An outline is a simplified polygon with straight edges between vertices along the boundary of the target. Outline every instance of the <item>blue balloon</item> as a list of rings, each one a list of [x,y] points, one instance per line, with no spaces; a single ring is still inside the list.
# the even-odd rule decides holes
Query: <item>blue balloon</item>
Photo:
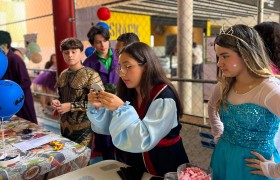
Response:
[[[108,30],[110,29],[108,24],[104,22],[99,22],[95,25],[100,26]]]
[[[13,81],[9,80],[0,80],[0,120],[3,116],[6,119],[17,113],[22,107],[24,103],[24,93],[22,89],[18,84]]]
[[[88,47],[87,49],[86,47],[85,53],[86,57],[90,56],[94,51],[96,49],[92,47]]]
[[[2,78],[6,72],[8,66],[8,62],[7,57],[3,51],[1,49],[0,51],[0,79],[2,79]]]

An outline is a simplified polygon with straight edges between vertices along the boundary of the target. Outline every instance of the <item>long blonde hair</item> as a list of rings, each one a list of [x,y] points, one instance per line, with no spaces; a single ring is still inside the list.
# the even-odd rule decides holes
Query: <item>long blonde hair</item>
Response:
[[[273,76],[270,66],[271,63],[268,56],[263,42],[256,30],[245,25],[239,24],[231,27],[224,31],[221,31],[220,35],[217,36],[214,43],[224,48],[230,49],[237,53],[244,61],[247,67],[249,74],[253,77],[258,77],[256,78]],[[228,93],[232,86],[235,81],[235,77],[223,77],[220,69],[218,69],[218,78],[217,76],[218,81],[222,83],[222,95],[218,100],[216,106],[218,113],[222,104],[225,108],[226,102],[226,98]]]

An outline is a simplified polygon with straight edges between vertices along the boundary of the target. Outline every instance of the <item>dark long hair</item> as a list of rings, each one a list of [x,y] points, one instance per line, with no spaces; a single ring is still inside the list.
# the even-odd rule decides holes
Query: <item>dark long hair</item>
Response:
[[[280,71],[280,24],[275,22],[264,22],[254,26],[255,31],[256,29],[257,31],[263,40],[269,56],[271,61],[275,64],[278,70]]]
[[[183,109],[177,92],[170,80],[166,76],[163,70],[159,60],[152,48],[146,44],[142,42],[136,42],[129,45],[122,49],[121,54],[126,53],[134,59],[145,68],[141,78],[140,85],[140,90],[141,96],[146,98],[146,108],[151,103],[151,99],[150,94],[152,89],[157,85],[163,84],[167,84],[173,91],[176,98],[177,109],[180,116],[182,115]],[[122,80],[118,81],[117,89],[118,95],[122,100],[127,101],[134,103],[135,101],[136,90],[127,88],[125,84]]]
[[[237,53],[243,60],[248,70],[249,74],[253,77],[259,78],[264,77],[270,77],[272,74],[269,64],[270,64],[269,58],[266,52],[266,49],[262,40],[257,31],[254,29],[242,24],[238,24],[228,28],[227,30],[223,30],[221,34],[216,37],[214,44],[220,46],[224,48],[230,49]],[[218,73],[218,79],[222,84],[222,96],[218,100],[216,106],[217,110],[219,110],[221,105],[226,105],[226,97],[232,86],[235,80],[235,77],[226,77],[222,76],[222,72],[219,68]]]
[[[110,38],[110,34],[108,30],[103,27],[99,26],[92,26],[88,32],[87,34],[88,40],[92,46],[94,43],[94,39],[95,35],[101,35],[107,42]]]
[[[50,59],[47,63],[46,61],[45,68],[45,69],[49,69],[53,64],[53,60],[52,60],[55,55],[56,57],[56,54],[52,54],[50,57]]]

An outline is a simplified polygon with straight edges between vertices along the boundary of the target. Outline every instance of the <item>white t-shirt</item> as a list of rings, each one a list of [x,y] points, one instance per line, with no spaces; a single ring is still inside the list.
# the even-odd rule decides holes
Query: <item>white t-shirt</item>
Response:
[[[201,47],[197,46],[198,47],[193,48],[192,53],[192,58],[193,64],[202,64],[203,62],[202,51]]]

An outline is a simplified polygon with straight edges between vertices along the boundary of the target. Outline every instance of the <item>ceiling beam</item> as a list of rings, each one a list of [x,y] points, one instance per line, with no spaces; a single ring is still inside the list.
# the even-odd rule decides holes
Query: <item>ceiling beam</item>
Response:
[[[234,0],[193,0],[193,17],[196,18],[203,19],[208,17],[208,19],[220,19],[231,18],[252,16],[256,16],[258,12],[258,8],[254,5],[244,4],[237,2],[232,1]],[[144,15],[166,17],[177,18],[178,9],[177,4],[177,0],[127,0],[121,1],[117,0],[116,3],[112,3],[108,4],[109,8],[113,11],[120,12],[140,14]],[[266,14],[277,13],[279,14],[280,12],[269,9],[265,9],[264,12]]]

